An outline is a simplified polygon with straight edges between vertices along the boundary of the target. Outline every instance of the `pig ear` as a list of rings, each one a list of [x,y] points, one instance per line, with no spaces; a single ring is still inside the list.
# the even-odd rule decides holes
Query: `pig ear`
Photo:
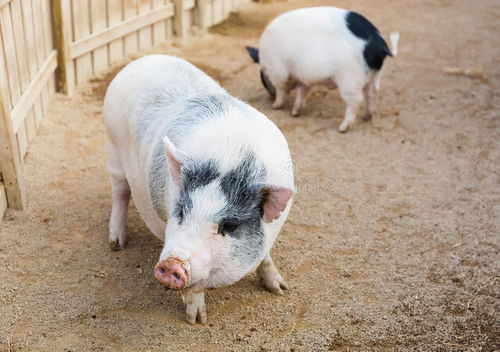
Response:
[[[269,186],[264,186],[261,190],[263,198],[262,199],[263,219],[265,223],[270,223],[279,218],[281,214],[285,209],[289,200],[290,200],[294,193],[292,189],[284,187],[272,185],[267,185]]]
[[[258,49],[254,47],[246,46],[246,49],[251,57],[255,63],[259,63],[260,62],[259,57],[259,51]]]
[[[181,178],[181,172],[182,162],[180,161],[179,154],[180,154],[171,141],[165,136],[163,140],[164,145],[169,167],[170,175],[176,184],[179,185]]]

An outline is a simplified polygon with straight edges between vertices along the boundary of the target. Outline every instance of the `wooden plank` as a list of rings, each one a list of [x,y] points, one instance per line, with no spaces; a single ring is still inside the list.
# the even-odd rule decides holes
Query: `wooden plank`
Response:
[[[215,25],[221,22],[224,18],[223,9],[223,5],[222,0],[213,0],[212,7],[213,5],[213,18],[212,16],[213,21],[212,25]]]
[[[42,96],[39,96],[36,100],[34,104],[35,125],[36,130],[38,130],[38,128],[42,119],[43,119],[44,113],[43,101]]]
[[[34,105],[31,110],[28,114],[25,119],[25,124],[27,139],[28,144],[33,140],[36,135],[36,125],[34,113]]]
[[[35,42],[35,36],[33,19],[32,6],[31,1],[21,1],[22,9],[21,7],[24,29],[28,63],[29,73],[30,78],[34,76],[38,69],[38,60]]]
[[[44,19],[43,23],[44,37],[44,42],[46,49],[46,55],[49,55],[55,47],[54,43],[53,32],[54,27],[53,22],[52,8],[51,4],[53,0],[42,0],[41,6],[43,19]]]
[[[46,43],[45,23],[42,6],[42,2],[39,0],[32,0],[33,10],[33,21],[35,32],[35,39],[36,37],[35,45],[37,49],[37,53],[36,53],[38,65],[37,66],[37,71],[42,66],[45,61],[46,57],[50,52]],[[41,111],[38,111],[38,108],[35,108],[35,112],[36,126],[38,127],[40,123],[43,116],[44,107],[48,109],[49,99],[49,92],[42,89],[40,102],[41,104]]]
[[[91,30],[93,34],[101,31],[106,29],[107,25],[106,1],[100,0],[90,0],[91,16]],[[103,45],[92,52],[93,58],[93,70],[94,74],[101,72],[109,67],[108,56],[108,50],[107,45]]]
[[[27,137],[25,125],[23,121],[16,135],[20,155],[21,159],[24,159],[24,157],[27,151],[28,142]]]
[[[226,19],[233,10],[233,7],[232,0],[224,0],[223,5],[224,15],[224,19]]]
[[[157,45],[161,43],[164,43],[167,39],[166,20],[163,20],[153,24],[153,45]],[[153,8],[153,9],[161,7],[165,4],[165,0],[153,0],[152,4]]]
[[[4,184],[9,206],[16,209],[22,209],[25,204],[24,180],[21,160],[12,123],[10,112],[10,106],[7,95],[9,86],[0,82],[0,171]],[[3,45],[4,41],[0,40],[0,77],[6,77],[6,69],[9,67],[5,64],[3,54],[5,51]],[[5,25],[4,22],[1,27],[3,32]],[[1,22],[5,19],[2,15]]]
[[[139,30],[138,34],[139,44],[139,50],[150,48],[152,45],[152,30],[151,26],[147,26]],[[145,14],[151,11],[152,3],[151,5],[151,0],[139,0],[138,7],[138,14],[141,15]]]
[[[174,32],[176,36],[180,38],[184,38],[187,36],[186,25],[186,18],[184,8],[184,4],[185,0],[173,0],[174,8]]]
[[[24,91],[28,85],[30,80],[28,60],[27,61],[28,56],[26,51],[24,30],[22,22],[23,22],[20,3],[20,0],[12,0],[10,4],[12,21],[13,25],[14,36],[17,58],[19,73],[20,80],[21,90]]]
[[[0,223],[2,220],[4,215],[7,208],[7,201],[5,187],[1,181],[0,183]]]
[[[134,33],[133,35],[137,36],[135,32],[142,27],[150,25],[161,20],[167,19],[173,15],[173,9],[171,4],[168,4],[160,8],[155,9],[148,13],[143,15],[137,16],[112,27],[110,27],[99,33],[94,34],[74,43],[70,45],[71,56],[74,58],[116,39],[125,36],[129,33]]]
[[[90,15],[89,0],[72,0],[73,26],[74,40],[76,41],[90,36]],[[93,73],[92,66],[92,57],[91,53],[88,53],[77,56],[71,56],[75,58],[76,84],[85,82],[92,77]]]
[[[183,3],[183,9],[185,10],[189,10],[193,9],[196,5],[195,0],[184,0]]]
[[[198,24],[202,29],[206,29],[210,27],[212,24],[212,0],[198,0],[197,14],[197,18]]]
[[[60,90],[64,93],[70,96],[73,94],[75,85],[75,74],[73,61],[71,60],[70,45],[72,38],[71,15],[70,0],[54,0],[54,24],[57,53],[58,69],[58,82]],[[44,106],[45,110],[48,107]]]
[[[122,0],[107,0],[108,8],[108,26],[111,27],[123,21],[122,10],[123,12],[122,4]],[[119,38],[109,43],[109,59],[110,65],[123,60],[123,39]]]
[[[138,36],[134,29],[134,31],[127,31],[124,40],[124,52],[125,56],[127,56],[138,52]],[[137,0],[123,0],[123,10],[124,18],[127,23],[127,20],[133,20],[137,15]]]
[[[42,65],[45,59],[46,55],[46,47],[44,44],[44,37],[43,20],[42,13],[41,4],[39,0],[32,0],[31,4],[32,4],[33,25],[35,36],[35,40],[36,54],[38,66],[37,69]]]
[[[9,3],[11,0],[0,0],[0,9]]]
[[[7,95],[4,96],[4,104],[9,110],[16,103],[20,96],[21,91],[18,73],[18,67],[14,42],[15,42],[11,20],[10,7],[7,6],[1,9],[0,28],[3,42],[5,46],[3,52],[5,56],[5,63],[7,69],[1,77],[7,77],[9,85],[9,100]]]
[[[166,22],[166,30],[167,40],[172,40],[174,37],[174,24],[173,17],[170,17]]]
[[[47,82],[57,67],[57,54],[55,50],[52,53],[42,66],[34,78],[33,78],[28,87],[22,95],[12,110],[11,115],[13,126],[13,130],[17,133],[20,129],[26,115],[33,105],[35,100],[39,97],[41,89],[45,87]]]
[[[49,98],[51,99],[54,97],[57,90],[56,82],[55,77],[55,73],[54,73],[52,74],[51,74],[48,82],[47,83],[47,91],[49,94]]]

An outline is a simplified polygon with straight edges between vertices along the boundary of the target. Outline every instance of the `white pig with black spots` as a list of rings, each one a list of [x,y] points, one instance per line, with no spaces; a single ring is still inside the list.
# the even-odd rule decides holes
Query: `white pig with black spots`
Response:
[[[156,236],[164,241],[164,246],[154,270],[155,279],[167,288],[182,290],[186,305],[186,317],[189,323],[203,322],[207,320],[203,290],[232,284],[256,268],[265,288],[278,295],[288,286],[277,270],[270,255],[270,250],[290,210],[294,188],[293,170],[289,167],[291,158],[287,143],[281,132],[268,118],[252,107],[231,96],[206,74],[184,60],[164,55],[150,55],[134,61],[125,67],[112,81],[105,96],[104,113],[108,136],[109,168],[112,190],[112,208],[109,226],[109,239],[113,249],[123,248],[126,242],[126,223],[128,203],[131,197],[144,222]]]
[[[346,109],[343,121],[337,131],[345,133],[354,122],[361,103],[365,100],[366,106],[363,118],[368,121],[376,111],[376,97],[379,90],[383,64],[386,56],[396,56],[399,33],[394,31],[390,36],[392,52],[388,47],[384,39],[375,26],[363,16],[355,12],[333,7],[310,7],[293,10],[280,15],[267,26],[260,39],[259,48],[246,47],[254,62],[260,63],[262,83],[274,100],[272,107],[276,109],[282,108],[287,94],[291,89],[295,88],[296,96],[292,111],[292,116],[297,116],[305,105],[306,97],[311,87],[315,85],[324,85],[331,89],[339,88],[340,95],[346,104]]]

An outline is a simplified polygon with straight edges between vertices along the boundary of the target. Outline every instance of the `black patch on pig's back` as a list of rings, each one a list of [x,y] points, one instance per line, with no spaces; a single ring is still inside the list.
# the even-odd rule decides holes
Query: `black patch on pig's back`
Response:
[[[345,18],[348,29],[357,37],[365,41],[365,47],[363,51],[363,57],[368,67],[376,71],[380,70],[387,55],[392,56],[391,52],[383,38],[376,27],[367,19],[363,16],[355,12],[349,11]]]

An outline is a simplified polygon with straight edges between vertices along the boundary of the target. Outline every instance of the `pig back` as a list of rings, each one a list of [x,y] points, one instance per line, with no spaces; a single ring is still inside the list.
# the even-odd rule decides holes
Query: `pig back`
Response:
[[[150,55],[134,61],[125,67],[113,80],[107,90],[104,102],[104,118],[108,133],[110,151],[119,162],[131,189],[133,201],[146,224],[156,236],[163,239],[165,224],[165,216],[159,216],[153,205],[152,198],[159,202],[166,202],[166,190],[157,194],[151,191],[150,182],[157,182],[158,178],[152,180],[149,169],[155,165],[149,165],[153,154],[163,153],[161,140],[169,123],[177,118],[184,102],[192,97],[208,94],[228,94],[217,83],[198,69],[184,60],[164,55]],[[155,167],[165,167],[164,163]]]

